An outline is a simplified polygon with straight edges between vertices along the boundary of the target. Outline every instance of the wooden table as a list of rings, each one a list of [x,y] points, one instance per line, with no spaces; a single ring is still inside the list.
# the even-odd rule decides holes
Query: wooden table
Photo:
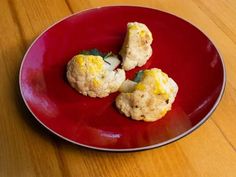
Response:
[[[82,0],[0,0],[0,103],[1,107],[0,116],[0,177],[7,177],[40,177],[58,177],[90,176],[97,177],[108,176],[112,177],[131,176],[135,177],[139,176],[152,177],[156,176],[167,177],[172,176],[185,177],[227,177],[236,177],[236,76],[235,72],[236,68],[236,0],[164,0],[144,0],[135,2],[134,0],[119,1],[115,0],[100,1]],[[31,43],[43,30],[58,20],[73,13],[92,7],[117,4],[127,4],[153,7],[176,15],[192,23],[204,32],[215,44],[223,56],[227,73],[227,83],[223,98],[216,110],[207,122],[191,134],[176,142],[163,147],[145,151],[130,153],[119,153],[101,152],[80,147],[66,142],[53,136],[40,125],[27,110],[22,100],[19,92],[18,79],[19,68],[24,54]]]

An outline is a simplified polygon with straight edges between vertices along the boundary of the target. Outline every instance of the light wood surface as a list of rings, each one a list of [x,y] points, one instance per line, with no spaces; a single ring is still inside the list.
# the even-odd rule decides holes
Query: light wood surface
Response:
[[[113,177],[135,177],[140,176],[149,177],[236,177],[236,73],[236,0],[230,0],[154,0],[144,0],[140,1],[130,0],[123,1],[111,0],[88,0],[0,0],[0,7],[0,110],[0,177],[68,177],[81,176],[102,177],[106,176]],[[73,13],[92,7],[108,5],[119,5],[122,4],[145,6],[159,9],[176,15],[192,23],[204,32],[215,44],[223,56],[227,73],[227,83],[223,98],[216,110],[207,122],[191,134],[176,142],[163,147],[145,151],[130,153],[113,153],[96,151],[73,145],[53,136],[34,120],[32,116],[27,110],[22,100],[19,92],[18,79],[19,68],[24,54],[31,43],[43,30],[58,20]]]

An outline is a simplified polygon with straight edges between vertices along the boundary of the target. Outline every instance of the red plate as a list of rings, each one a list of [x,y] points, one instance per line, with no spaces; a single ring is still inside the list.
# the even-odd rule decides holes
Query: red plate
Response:
[[[219,102],[225,86],[225,71],[223,62],[217,50],[213,44],[204,34],[191,24],[173,15],[153,9],[139,7],[121,6],[113,6],[88,10],[78,13],[66,18],[52,26],[44,32],[36,39],[28,50],[22,62],[19,81],[22,96],[28,108],[37,120],[49,130],[62,138],[79,145],[100,150],[117,151],[128,151],[148,149],[161,146],[174,141],[190,133],[202,124],[214,110]],[[79,94],[67,83],[65,75],[67,62],[80,51],[86,49],[97,48],[105,52],[112,51],[117,54],[120,49],[126,32],[126,23],[136,21],[145,23],[152,32],[154,40],[153,45],[153,55],[144,67],[127,72],[127,77],[132,78],[137,70],[156,67],[160,68],[176,81],[180,88],[172,109],[163,119],[150,123],[132,120],[120,114],[114,105],[114,100],[118,93],[114,93],[103,99],[86,97]]]

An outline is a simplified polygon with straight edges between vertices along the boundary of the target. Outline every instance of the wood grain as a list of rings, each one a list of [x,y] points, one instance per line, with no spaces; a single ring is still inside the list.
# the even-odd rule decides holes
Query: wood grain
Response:
[[[82,0],[34,0],[30,1],[24,0],[0,0],[0,8],[0,80],[0,103],[1,107],[0,116],[0,177],[28,176],[33,177],[62,176],[66,177],[79,176],[105,176],[117,177],[124,176],[129,177],[144,176],[151,177],[156,176],[167,177],[171,176],[182,177],[233,177],[236,173],[236,118],[236,79],[235,75],[236,63],[236,1],[232,0],[222,1],[224,0],[215,1],[191,0],[187,1],[177,0],[153,0],[139,1],[129,0],[125,1],[111,0],[102,1]],[[227,84],[224,95],[220,104],[209,120],[197,130],[183,139],[169,145],[159,148],[145,151],[130,153],[115,153],[95,151],[73,145],[55,137],[39,125],[25,107],[19,93],[18,82],[18,74],[23,55],[33,40],[46,28],[58,20],[72,13],[89,8],[107,5],[119,5],[122,4],[147,6],[169,12],[189,21],[203,31],[216,45],[224,59],[227,71]]]

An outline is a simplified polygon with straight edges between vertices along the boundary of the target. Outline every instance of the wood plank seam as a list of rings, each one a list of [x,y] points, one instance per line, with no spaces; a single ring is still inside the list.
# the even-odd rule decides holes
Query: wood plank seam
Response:
[[[215,119],[211,119],[214,124],[215,124],[217,128],[225,139],[228,143],[230,146],[231,148],[232,146],[232,148],[236,153],[236,149],[233,144],[232,144],[224,133],[222,129],[220,127],[216,121],[213,120]]]
[[[64,163],[64,157],[60,149],[60,145],[59,144],[57,141],[58,140],[53,140],[51,137],[51,141],[52,143],[55,148],[55,152],[58,163],[59,168],[63,177],[71,177],[71,175],[67,164]]]
[[[228,36],[231,41],[236,45],[236,41],[234,41],[231,37],[231,36],[235,36],[234,35],[232,31],[227,25],[214,15],[214,13],[206,6],[199,0],[193,0],[198,8],[209,17],[209,18],[223,33],[227,36]]]
[[[18,17],[16,8],[12,2],[13,1],[7,1],[9,6],[9,10],[11,11],[11,15],[14,22],[15,23],[17,28],[19,32],[20,39],[22,42],[24,49],[25,52],[27,48],[27,42],[24,34],[22,24],[21,26],[20,21]]]
[[[72,15],[74,13],[72,8],[69,2],[67,1],[69,0],[64,0],[66,5],[67,5],[68,8]]]
[[[1,59],[4,65],[4,67],[2,66],[4,69],[5,67],[5,69],[7,76],[7,77],[10,82],[11,78],[10,80],[11,77],[11,74],[10,73],[7,65],[7,61],[5,60],[3,54],[1,58]],[[0,47],[2,48],[1,44]]]

